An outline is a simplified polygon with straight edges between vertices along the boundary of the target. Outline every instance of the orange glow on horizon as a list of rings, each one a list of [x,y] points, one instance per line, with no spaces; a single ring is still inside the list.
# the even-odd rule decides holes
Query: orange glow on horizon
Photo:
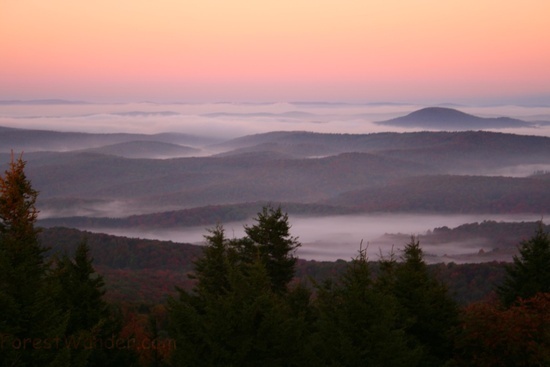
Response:
[[[150,86],[154,93],[177,100],[193,97],[192,88],[209,88],[209,95],[217,99],[246,98],[269,98],[269,88],[279,91],[277,97],[297,98],[298,90],[306,98],[323,98],[323,89],[333,89],[325,96],[343,99],[377,99],[377,91],[387,91],[380,99],[414,97],[425,94],[437,95],[488,94],[550,94],[550,23],[546,18],[550,11],[550,2],[543,0],[527,0],[521,3],[486,0],[442,1],[426,0],[411,2],[392,0],[386,2],[345,0],[339,2],[320,0],[312,4],[309,0],[249,1],[204,0],[195,2],[130,0],[83,2],[63,0],[6,0],[0,3],[0,98],[35,96],[39,93],[58,96],[105,96],[127,94],[131,100],[133,90]]]

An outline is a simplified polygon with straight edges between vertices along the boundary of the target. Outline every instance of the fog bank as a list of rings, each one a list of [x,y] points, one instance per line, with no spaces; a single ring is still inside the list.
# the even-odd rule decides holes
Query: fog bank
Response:
[[[151,134],[163,132],[177,132],[221,138],[232,138],[244,135],[274,131],[290,131],[301,130],[325,133],[354,133],[397,132],[427,130],[415,128],[407,129],[378,125],[374,123],[404,115],[427,106],[408,104],[340,104],[318,103],[269,103],[261,104],[227,103],[177,104],[129,103],[127,104],[104,104],[30,105],[4,104],[0,105],[0,126],[30,129],[103,133],[125,132]],[[550,107],[531,107],[509,106],[475,107],[455,106],[461,111],[483,117],[497,117],[504,116],[532,121],[550,121]],[[550,136],[550,125],[542,125],[538,128],[506,129],[501,131],[513,133]]]
[[[544,216],[531,214],[521,215],[436,215],[414,214],[368,214],[364,215],[348,215],[324,217],[311,217],[289,216],[291,227],[291,235],[297,237],[302,244],[297,253],[298,257],[309,260],[326,261],[349,260],[357,255],[361,242],[371,260],[378,260],[380,254],[387,255],[392,249],[397,252],[404,247],[407,243],[393,243],[381,238],[384,234],[422,235],[435,228],[445,226],[453,228],[466,223],[480,222],[487,220],[508,222],[535,221],[539,220]],[[92,229],[92,231],[130,237],[165,240],[197,244],[204,244],[204,235],[207,234],[206,227],[190,227],[181,229],[135,230]],[[430,262],[465,262],[463,255],[475,255],[481,250],[486,252],[493,250],[481,241],[473,243],[461,243],[422,247]],[[254,221],[250,220],[244,223],[238,222],[223,223],[228,238],[239,238],[244,236],[243,224],[252,225]],[[511,254],[506,254],[507,259],[499,259],[511,261]]]

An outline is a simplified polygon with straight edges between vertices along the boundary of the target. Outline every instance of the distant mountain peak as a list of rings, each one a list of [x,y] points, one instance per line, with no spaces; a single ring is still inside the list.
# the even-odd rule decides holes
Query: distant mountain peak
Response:
[[[425,118],[438,119],[443,118],[447,119],[452,118],[460,118],[462,119],[467,118],[471,118],[480,119],[482,118],[472,115],[471,115],[453,108],[445,107],[428,107],[413,112],[406,116],[413,116]]]
[[[466,113],[453,108],[443,107],[428,107],[410,113],[404,116],[384,121],[377,122],[378,124],[405,127],[418,127],[422,128],[464,130],[474,129],[495,128],[530,127],[529,123],[522,120],[507,117],[489,118],[484,118]]]

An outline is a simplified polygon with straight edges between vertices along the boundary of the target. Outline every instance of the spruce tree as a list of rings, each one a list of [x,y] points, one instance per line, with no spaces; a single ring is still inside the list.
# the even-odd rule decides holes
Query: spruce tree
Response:
[[[197,294],[206,293],[214,293],[221,294],[229,289],[228,276],[228,263],[229,241],[225,235],[225,231],[222,225],[218,224],[212,229],[208,229],[209,234],[204,236],[206,244],[203,248],[203,253],[202,257],[195,261],[195,271],[190,277],[196,280]]]
[[[109,343],[118,338],[122,326],[120,321],[112,311],[109,304],[103,299],[105,292],[105,284],[102,276],[96,273],[86,240],[83,240],[77,247],[73,259],[65,253],[57,262],[57,266],[53,273],[53,277],[59,285],[59,291],[57,295],[57,307],[68,316],[65,338],[71,341],[73,346],[70,351],[71,366],[107,366],[130,365],[136,361],[135,356],[131,350],[119,348],[111,348]]]
[[[373,281],[365,250],[361,249],[358,256],[350,263],[338,283],[328,281],[318,289],[318,296],[315,304],[318,314],[316,325],[317,332],[313,335],[309,353],[311,360],[310,365],[337,366],[417,366],[419,354],[418,348],[410,347],[407,336],[400,322],[398,305],[393,296],[376,288]]]
[[[109,315],[108,305],[102,298],[105,293],[105,284],[102,276],[98,275],[92,265],[93,260],[89,254],[90,250],[85,240],[78,245],[73,260],[66,253],[58,262],[55,274],[61,286],[61,291],[59,295],[59,303],[61,308],[69,312],[69,319],[67,327],[67,334],[77,333],[80,330],[90,330]]]
[[[0,321],[2,344],[0,351],[0,365],[13,366],[29,366],[68,365],[68,351],[55,345],[55,341],[62,336],[65,330],[66,318],[55,308],[54,297],[56,290],[55,284],[48,278],[49,265],[44,258],[45,249],[40,244],[38,238],[39,231],[35,226],[38,212],[35,206],[38,193],[33,188],[24,171],[26,163],[20,156],[17,160],[12,157],[9,167],[0,178],[0,306],[2,312]]]
[[[270,279],[272,289],[276,292],[281,293],[287,291],[287,286],[294,276],[296,258],[293,253],[300,245],[297,239],[290,235],[290,227],[288,214],[283,213],[280,206],[275,209],[270,206],[264,206],[262,212],[258,213],[255,224],[251,226],[245,226],[245,231],[248,238],[252,242],[267,270],[268,275]]]
[[[545,293],[550,292],[550,237],[547,231],[545,233],[543,222],[539,221],[534,236],[528,240],[522,242],[519,251],[519,256],[514,256],[512,264],[506,268],[506,276],[502,285],[497,288],[497,292],[502,302],[507,308],[520,299],[526,299],[535,296],[538,292]]]
[[[226,257],[226,272],[227,287],[211,292],[215,288],[197,286],[194,294],[180,290],[178,298],[169,299],[169,308],[171,320],[171,335],[178,343],[173,355],[174,365],[206,366],[300,366],[302,350],[300,348],[304,339],[305,321],[303,313],[295,313],[291,304],[286,298],[272,290],[265,266],[258,258],[252,263],[242,263],[228,262]]]
[[[29,304],[40,287],[47,270],[47,266],[44,260],[44,253],[46,249],[40,246],[38,239],[38,230],[35,226],[38,212],[35,206],[38,193],[32,187],[30,182],[26,177],[24,170],[26,164],[20,157],[17,161],[12,158],[9,168],[0,179],[0,252],[2,256],[2,289],[14,298],[16,302]],[[21,287],[22,283],[26,287]]]
[[[248,235],[239,239],[227,239],[222,226],[218,225],[205,236],[206,242],[202,257],[195,262],[195,273],[190,276],[198,282],[190,293],[178,288],[179,297],[169,299],[169,310],[171,321],[171,335],[177,342],[178,347],[173,356],[173,362],[177,365],[214,366],[303,365],[302,350],[306,339],[304,335],[308,316],[309,292],[299,287],[288,290],[287,285],[294,275],[294,259],[291,252],[298,244],[289,234],[288,217],[279,210],[264,208],[254,226],[244,228]]]
[[[423,253],[417,238],[411,236],[411,240],[404,248],[401,263],[387,264],[389,268],[382,268],[386,273],[393,272],[394,279],[389,283],[382,272],[381,280],[388,284],[400,307],[401,322],[413,345],[422,348],[422,353],[420,365],[425,366],[443,366],[452,356],[452,337],[451,332],[458,322],[458,307],[448,293],[447,287],[436,279],[429,271],[423,257]]]

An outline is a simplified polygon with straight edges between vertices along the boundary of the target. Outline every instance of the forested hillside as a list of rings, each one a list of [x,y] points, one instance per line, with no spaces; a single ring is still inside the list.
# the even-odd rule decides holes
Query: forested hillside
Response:
[[[24,174],[25,161],[13,159],[0,181],[0,302],[2,308],[0,362],[4,365],[115,366],[150,365],[294,365],[313,366],[336,364],[353,366],[363,364],[421,366],[522,365],[534,365],[545,360],[550,346],[545,331],[550,322],[547,311],[550,304],[550,236],[542,221],[532,225],[534,234],[520,241],[518,251],[511,264],[458,265],[453,263],[427,266],[419,237],[411,236],[401,251],[384,254],[377,262],[370,262],[361,242],[356,256],[349,261],[326,263],[299,260],[295,253],[302,243],[292,235],[288,214],[279,207],[265,206],[257,213],[252,224],[244,225],[244,237],[228,237],[221,223],[205,232],[205,246],[125,238],[61,228],[40,229],[36,226],[38,193]],[[425,237],[437,240],[494,233],[499,227],[514,231],[525,227],[485,222],[456,228],[436,228]]]
[[[41,230],[40,239],[43,246],[50,248],[49,255],[67,253],[74,253],[78,244],[85,240],[90,248],[94,263],[101,274],[105,276],[108,291],[107,297],[112,300],[120,301],[124,300],[143,303],[156,302],[163,302],[168,294],[172,294],[177,286],[189,289],[194,283],[188,279],[188,274],[193,271],[193,264],[202,254],[201,246],[165,241],[151,240],[123,237],[56,227]],[[431,271],[448,284],[455,299],[461,303],[467,303],[486,298],[493,290],[493,285],[502,279],[504,264],[495,262],[486,262],[477,264],[445,264],[430,265]],[[296,266],[296,280],[311,285],[311,280],[321,282],[341,273],[351,258],[334,262],[298,259]],[[465,233],[462,228],[454,229],[438,229],[433,233],[445,232],[447,236],[441,235],[435,239],[430,236],[419,237],[423,243],[432,243],[439,240],[442,245],[449,241],[465,240],[484,235],[491,236],[491,232],[474,231]],[[498,238],[511,235],[507,243],[502,243],[503,247],[514,246],[518,243],[515,239],[529,236],[533,231],[534,223],[524,223],[519,233],[512,223],[509,227],[504,224],[499,225]],[[405,234],[391,239],[395,244],[404,245],[409,239]],[[373,272],[379,268],[373,258]],[[450,232],[459,232],[454,237]]]
[[[428,176],[414,177],[396,180],[382,186],[344,193],[333,199],[327,200],[325,203],[336,206],[343,206],[366,212],[464,213],[545,213],[550,206],[550,197],[547,192],[550,182],[547,177],[537,176],[521,178],[502,177],[442,175],[443,176]]]
[[[75,147],[65,147],[63,152],[42,152],[26,153],[28,175],[41,193],[39,204],[42,212],[49,217],[86,216],[113,216],[112,211],[117,207],[117,217],[126,217],[137,214],[258,202],[274,202],[292,204],[325,204],[329,202],[334,206],[349,206],[349,201],[362,211],[408,212],[413,211],[504,213],[509,211],[542,214],[541,208],[548,207],[539,193],[545,182],[528,180],[526,176],[550,167],[550,138],[467,130],[463,132],[380,133],[376,134],[325,134],[302,132],[277,132],[247,136],[217,144],[206,144],[204,139],[195,140],[178,135],[160,134],[152,136],[84,135],[97,145],[87,153],[77,151]],[[58,137],[58,133],[17,130],[17,137],[5,143],[16,149],[26,148],[17,142],[27,135],[52,147],[68,137]],[[123,157],[167,156],[176,149],[184,154],[188,146],[200,150],[200,156],[169,159],[129,159]],[[508,171],[522,171],[524,177],[499,177]],[[482,200],[466,200],[477,192]],[[433,193],[426,192],[426,187],[437,188]],[[80,149],[93,143],[79,143]],[[219,152],[209,156],[207,152]],[[425,209],[418,202],[425,203]]]

